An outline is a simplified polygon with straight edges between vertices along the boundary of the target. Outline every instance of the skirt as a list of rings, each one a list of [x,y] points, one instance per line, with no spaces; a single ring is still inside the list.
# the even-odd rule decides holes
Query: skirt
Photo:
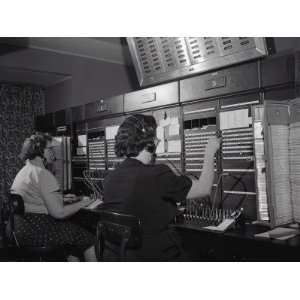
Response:
[[[15,232],[17,240],[20,246],[29,246],[34,247],[51,246],[55,247],[60,246],[71,249],[70,254],[76,255],[81,254],[87,249],[95,244],[95,236],[91,233],[83,228],[67,220],[58,220],[46,214],[27,213],[23,216],[15,215]]]

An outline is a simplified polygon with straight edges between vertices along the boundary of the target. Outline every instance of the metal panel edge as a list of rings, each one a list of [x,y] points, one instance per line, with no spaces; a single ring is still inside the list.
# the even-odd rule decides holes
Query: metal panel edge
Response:
[[[141,66],[139,60],[138,61],[138,56],[135,45],[134,37],[127,37],[126,39],[128,44],[129,50],[130,51],[133,62],[137,75],[140,86],[144,86],[144,79],[142,75],[140,69],[141,71]]]
[[[244,62],[264,56],[268,55],[267,48],[265,38],[259,37],[254,37],[256,48],[249,49],[242,52],[234,53],[224,56],[220,56],[212,60],[206,61],[168,72],[162,73],[147,77],[143,77],[141,65],[139,60],[137,51],[135,45],[134,37],[128,38],[127,39],[133,62],[139,81],[140,85],[144,87],[151,85],[162,83],[167,81],[172,80],[178,79],[183,77],[202,73],[204,72],[216,70],[222,68],[239,63]]]

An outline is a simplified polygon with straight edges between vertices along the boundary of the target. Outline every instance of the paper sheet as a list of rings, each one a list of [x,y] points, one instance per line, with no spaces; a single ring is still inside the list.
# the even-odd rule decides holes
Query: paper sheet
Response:
[[[62,137],[58,137],[54,136],[56,137],[52,137],[51,146],[54,147],[60,146],[62,142]]]
[[[60,160],[64,158],[63,139],[62,137],[53,137],[51,143],[52,149],[54,153],[56,159],[59,160]]]
[[[255,237],[260,238],[273,238],[281,240],[285,240],[293,237],[300,234],[300,230],[298,229],[288,228],[280,227],[275,228],[275,229],[258,234],[255,235]]]
[[[165,151],[165,143],[164,132],[164,128],[160,126],[158,126],[157,129],[157,137],[160,141],[157,147],[156,152],[157,153],[164,153]]]
[[[174,117],[170,118],[170,125],[179,124],[179,121],[177,117]]]
[[[249,126],[249,122],[251,122],[251,118],[248,117],[248,109],[241,109],[237,110],[220,112],[220,128],[221,130],[235,128],[247,127]]]
[[[159,124],[158,125],[162,127],[165,127],[171,125],[179,124],[179,119],[176,117],[166,117],[168,118],[159,120]]]
[[[87,139],[86,135],[78,135],[78,146],[86,146],[87,144]]]
[[[174,136],[179,135],[179,132],[180,128],[179,124],[171,124],[169,127],[169,136]]]
[[[79,155],[86,155],[87,153],[87,148],[85,147],[78,147],[76,150],[76,154]]]
[[[181,152],[181,141],[179,140],[172,140],[168,141],[168,152]]]
[[[119,127],[120,126],[109,126],[105,128],[105,132],[106,140],[110,140],[115,139],[115,137],[118,131]]]
[[[218,226],[208,226],[203,228],[208,229],[210,230],[223,232],[233,225],[235,221],[233,220],[235,219],[227,219],[223,220]]]
[[[165,127],[169,125],[170,125],[171,120],[168,116],[166,119],[162,119],[160,120],[158,125],[161,127]]]

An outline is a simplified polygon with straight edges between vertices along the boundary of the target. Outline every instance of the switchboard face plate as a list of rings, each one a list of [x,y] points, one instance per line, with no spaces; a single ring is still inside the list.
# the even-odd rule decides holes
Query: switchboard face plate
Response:
[[[151,85],[186,76],[205,72],[267,55],[267,51],[265,39],[261,37],[129,37],[127,40],[140,85],[145,86]]]

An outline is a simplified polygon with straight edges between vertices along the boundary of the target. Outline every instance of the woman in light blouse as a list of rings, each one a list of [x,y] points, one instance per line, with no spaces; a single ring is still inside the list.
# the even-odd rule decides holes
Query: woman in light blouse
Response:
[[[37,133],[26,139],[23,145],[20,157],[25,163],[25,165],[16,176],[11,188],[11,193],[18,194],[22,196],[24,202],[25,212],[23,218],[16,218],[15,224],[16,236],[20,245],[29,246],[67,246],[72,249],[71,253],[74,257],[83,254],[86,261],[96,261],[95,248],[94,249],[95,238],[92,234],[79,226],[69,221],[67,218],[79,211],[82,208],[90,204],[91,200],[87,198],[82,199],[76,203],[64,206],[63,197],[56,179],[53,174],[45,168],[46,163],[49,163],[52,157],[50,148],[51,142],[51,136],[41,133]]]

